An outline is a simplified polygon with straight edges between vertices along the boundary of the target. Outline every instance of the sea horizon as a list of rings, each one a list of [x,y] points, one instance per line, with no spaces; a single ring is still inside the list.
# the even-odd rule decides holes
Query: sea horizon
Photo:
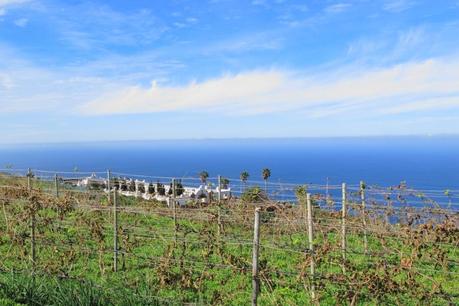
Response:
[[[335,184],[346,182],[350,184],[357,184],[362,180],[375,185],[394,186],[405,180],[409,186],[421,188],[459,189],[459,144],[459,135],[423,136],[412,136],[317,137],[262,138],[188,139],[135,140],[115,141],[53,143],[37,143],[6,145],[0,145],[0,168],[24,169],[28,168],[53,171],[67,171],[94,172],[109,169],[117,172],[148,176],[183,177],[198,176],[199,171],[206,170],[213,177],[220,175],[227,177],[234,181],[238,180],[240,172],[249,171],[250,180],[261,181],[261,169],[266,168],[271,169],[272,175],[269,182],[276,183],[304,184],[308,183]]]

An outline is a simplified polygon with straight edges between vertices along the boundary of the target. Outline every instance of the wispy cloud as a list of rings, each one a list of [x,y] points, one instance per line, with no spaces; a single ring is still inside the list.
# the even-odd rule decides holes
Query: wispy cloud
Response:
[[[21,4],[32,1],[30,0],[0,0],[0,8],[3,7],[15,5]]]
[[[22,5],[28,3],[26,2],[31,2],[31,0],[0,0],[0,17],[4,16],[7,12],[7,8],[13,8],[18,7]]]
[[[0,73],[0,89],[7,90],[13,87],[13,83],[11,78],[8,74],[4,73]]]
[[[43,67],[21,56],[17,49],[0,44],[0,58],[9,60],[0,62],[0,113],[18,113],[42,111],[51,112],[67,113],[77,106],[95,98],[102,92],[113,91],[128,84],[142,83],[145,79],[153,77],[162,82],[168,81],[171,73],[175,73],[183,68],[183,64],[177,61],[164,59],[153,53],[139,54],[128,56],[107,55],[102,59],[55,67]]]
[[[325,12],[330,13],[340,13],[345,11],[351,7],[351,4],[349,3],[337,3],[328,6],[325,8]]]
[[[411,0],[389,0],[384,3],[383,9],[387,11],[395,13],[399,13],[405,11],[409,9],[415,5],[415,2]]]
[[[225,76],[198,83],[194,82],[184,86],[172,87],[152,85],[149,89],[138,86],[127,87],[116,92],[110,92],[82,106],[80,112],[90,115],[167,112],[171,111],[188,112],[212,112],[224,114],[242,115],[299,110],[311,110],[310,115],[315,117],[330,116],[349,111],[368,111],[375,114],[389,107],[408,108],[412,103],[432,97],[440,99],[459,97],[459,58],[452,59],[434,59],[417,62],[411,62],[386,68],[364,70],[354,67],[349,67],[345,73],[330,71],[313,74],[274,70],[254,71]],[[431,109],[435,104],[425,104],[424,110]]]
[[[452,109],[456,109],[459,110],[459,88],[455,95],[443,97],[442,96],[433,98],[426,99],[422,99],[422,98],[415,102],[408,103],[396,106],[392,106],[385,109],[381,110],[381,114],[394,114],[409,113],[425,111],[433,111],[431,110],[440,111]]]
[[[226,52],[238,53],[243,52],[251,51],[268,50],[276,50],[281,49],[283,45],[283,41],[281,36],[277,33],[269,32],[260,32],[254,33],[241,35],[236,37],[232,37],[219,41],[209,44],[203,47],[203,53],[206,54]]]
[[[280,16],[281,23],[288,25],[292,27],[298,27],[307,26],[305,27],[315,26],[320,24],[324,24],[329,22],[338,15],[348,10],[352,7],[352,4],[343,2],[344,3],[336,3],[326,6],[320,11],[314,14],[308,14],[308,17],[295,18],[291,16],[291,12],[284,14]],[[296,6],[297,10],[304,13],[309,11],[308,7],[304,6]],[[293,5],[292,8],[296,8]]]
[[[19,18],[21,19],[16,19],[14,22],[15,25],[19,27],[26,27],[29,21],[27,18]]]
[[[88,3],[76,5],[68,5],[59,9],[53,8],[48,10],[50,15],[48,17],[56,26],[59,32],[61,39],[81,49],[106,48],[113,46],[143,46],[151,44],[159,38],[169,27],[162,22],[149,10],[144,9],[129,13],[121,12],[117,11],[106,5],[99,5]]]

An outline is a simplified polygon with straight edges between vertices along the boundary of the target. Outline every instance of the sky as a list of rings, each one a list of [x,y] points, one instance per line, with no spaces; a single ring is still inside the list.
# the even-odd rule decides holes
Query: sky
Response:
[[[169,139],[277,137],[338,137],[343,136],[459,134],[459,0],[356,0],[352,1],[314,0],[159,0],[67,1],[49,0],[0,0],[0,127],[4,132],[0,137],[0,143],[58,142]]]

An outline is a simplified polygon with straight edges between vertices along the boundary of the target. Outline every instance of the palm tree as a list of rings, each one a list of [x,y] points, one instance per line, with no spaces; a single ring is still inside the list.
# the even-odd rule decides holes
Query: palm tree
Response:
[[[241,193],[243,192],[243,188],[244,186],[244,191],[246,186],[245,186],[247,181],[249,177],[249,173],[246,171],[242,171],[240,175],[240,179],[242,183],[243,187],[241,185]]]
[[[271,172],[270,169],[266,168],[262,170],[262,177],[265,182],[265,192],[267,195],[267,181],[270,176],[271,176]]]
[[[199,176],[203,184],[205,184],[209,175],[207,171],[201,171],[199,174]]]

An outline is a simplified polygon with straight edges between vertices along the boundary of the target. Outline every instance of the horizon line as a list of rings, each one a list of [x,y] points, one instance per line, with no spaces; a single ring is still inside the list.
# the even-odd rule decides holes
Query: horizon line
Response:
[[[441,134],[411,134],[389,135],[370,135],[348,136],[307,136],[267,137],[226,137],[220,138],[216,137],[176,138],[163,138],[141,139],[131,139],[109,140],[105,140],[101,139],[97,140],[86,140],[64,141],[57,141],[45,142],[41,141],[31,142],[0,142],[0,146],[13,146],[17,145],[21,146],[26,145],[56,145],[79,144],[107,143],[150,142],[159,142],[163,141],[166,142],[175,141],[173,142],[182,141],[237,141],[260,140],[317,140],[324,139],[322,140],[356,139],[370,139],[393,138],[454,138],[459,137],[459,133],[451,134],[453,133],[443,133]]]

